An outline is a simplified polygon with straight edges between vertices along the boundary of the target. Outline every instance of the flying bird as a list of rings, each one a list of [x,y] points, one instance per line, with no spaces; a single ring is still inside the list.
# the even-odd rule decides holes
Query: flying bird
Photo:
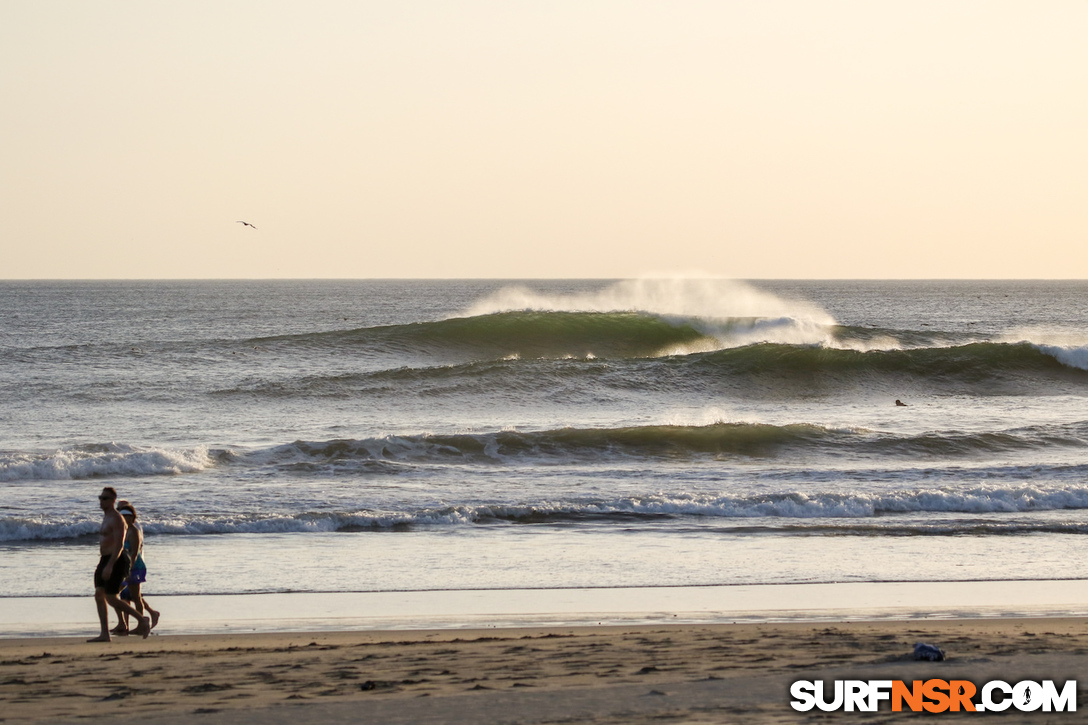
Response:
[[[239,220],[238,219],[237,223],[241,223],[246,226],[253,228],[253,229],[257,229],[258,228],[254,225],[245,221]]]

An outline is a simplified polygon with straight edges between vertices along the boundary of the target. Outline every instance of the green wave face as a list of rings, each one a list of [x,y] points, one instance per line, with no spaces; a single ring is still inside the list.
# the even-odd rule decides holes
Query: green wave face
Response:
[[[704,339],[704,335],[687,324],[672,324],[658,317],[635,313],[526,312],[499,313],[477,317],[459,318],[407,327],[398,331],[400,336],[430,345],[468,347],[490,352],[497,356],[514,356],[538,358],[591,356],[614,358],[654,356],[663,347],[689,344]]]
[[[689,324],[680,322],[674,324],[657,316],[635,313],[547,312],[519,311],[412,324],[320,333],[258,340],[253,342],[321,346],[365,346],[376,351],[428,353],[438,356],[453,353],[481,360],[508,357],[543,358],[580,357],[637,358],[657,355],[664,348],[712,341]]]
[[[458,393],[529,394],[555,388],[573,399],[596,391],[638,389],[759,391],[785,397],[860,385],[876,390],[883,384],[903,391],[934,390],[972,394],[1014,394],[1081,389],[1088,381],[1088,349],[1060,348],[1029,342],[1000,342],[943,333],[809,326],[790,319],[737,318],[726,320],[671,319],[644,313],[517,311],[402,325],[324,332],[259,340],[259,347],[286,347],[290,352],[318,350],[334,354],[364,355],[373,360],[370,369],[274,381],[259,389],[244,387],[223,393],[344,397],[388,393],[391,385],[408,384],[403,393],[448,394]],[[552,363],[567,358],[601,362],[574,367]]]
[[[805,328],[788,319],[683,320],[640,313],[518,311],[401,325],[333,331],[255,340],[255,348],[279,348],[286,353],[368,357],[360,369],[301,375],[216,391],[219,395],[349,398],[355,396],[476,394],[511,397],[558,394],[569,400],[588,399],[605,391],[651,391],[804,397],[841,390],[894,390],[896,395],[940,392],[979,395],[1002,394],[1065,394],[1088,386],[1088,348],[1059,348],[1030,342],[995,342],[955,335],[839,327]],[[745,341],[761,334],[789,336],[798,330],[809,336],[810,343]],[[570,364],[555,362],[572,357]]]
[[[843,456],[914,459],[918,457],[955,458],[993,457],[994,453],[1050,449],[1055,447],[1088,448],[1088,422],[1051,426],[1035,426],[980,433],[951,430],[914,435],[906,435],[863,429],[840,429],[806,423],[783,425],[721,422],[702,426],[654,425],[613,428],[567,428],[538,431],[506,431],[489,433],[394,436],[379,439],[297,442],[283,447],[317,461],[365,460],[503,462],[585,459],[602,460],[677,459],[727,457],[775,458],[782,456]]]
[[[817,425],[801,424],[781,426],[752,423],[717,423],[704,426],[655,425],[607,429],[563,429],[530,434],[503,433],[496,437],[501,448],[513,452],[607,451],[630,455],[660,457],[699,455],[738,455],[761,457],[772,455],[783,447],[814,445],[832,438],[840,437],[838,433]]]
[[[926,378],[955,377],[980,380],[996,374],[1009,373],[1053,372],[1065,369],[1075,371],[1028,343],[1008,343],[977,342],[963,345],[902,350],[873,350],[865,351],[817,346],[803,346],[766,343],[718,351],[705,356],[701,364],[720,368],[736,374],[767,373],[793,374],[836,373],[901,373]]]

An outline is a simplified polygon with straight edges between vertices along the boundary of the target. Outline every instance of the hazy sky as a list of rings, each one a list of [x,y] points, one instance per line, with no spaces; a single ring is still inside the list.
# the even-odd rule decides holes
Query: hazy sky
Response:
[[[1088,277],[1088,2],[721,0],[546,0],[102,1],[7,0],[0,4],[0,278],[401,277],[615,277],[693,272],[742,278]]]

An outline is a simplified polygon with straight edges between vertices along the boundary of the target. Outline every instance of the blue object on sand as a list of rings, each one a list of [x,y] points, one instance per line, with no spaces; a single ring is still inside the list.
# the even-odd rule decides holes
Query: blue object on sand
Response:
[[[945,660],[946,656],[944,650],[934,645],[919,642],[915,644],[913,655],[915,660],[941,661]]]

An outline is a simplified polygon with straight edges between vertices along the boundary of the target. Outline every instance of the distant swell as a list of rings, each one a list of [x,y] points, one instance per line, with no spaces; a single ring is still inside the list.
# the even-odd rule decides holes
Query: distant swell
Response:
[[[766,455],[781,446],[814,444],[839,436],[839,432],[809,424],[780,426],[742,423],[721,423],[707,426],[647,426],[603,429],[591,428],[568,428],[535,432],[506,431],[477,434],[429,434],[414,436],[394,436],[372,439],[308,442],[300,441],[276,449],[273,456],[282,460],[297,460],[301,457],[326,460],[371,459],[430,462],[451,462],[457,459],[480,462],[546,458],[562,460],[607,457],[655,458],[715,454]]]
[[[341,439],[329,441],[298,441],[237,457],[239,465],[271,466],[284,472],[319,475],[352,469],[395,474],[396,469],[380,469],[384,465],[520,465],[538,463],[561,464],[602,464],[671,459],[690,460],[745,456],[754,458],[842,456],[914,459],[921,455],[935,459],[989,457],[1020,451],[1046,450],[1055,446],[1088,447],[1088,421],[1059,426],[1036,426],[992,432],[939,431],[910,435],[850,428],[830,428],[804,423],[782,426],[742,422],[720,422],[705,426],[644,426],[625,428],[568,428],[540,431],[502,431],[486,433],[395,435],[369,439]]]
[[[831,428],[805,423],[786,425],[723,422],[702,426],[658,425],[617,428],[569,428],[532,432],[508,431],[473,434],[430,434],[310,442],[300,441],[248,455],[249,461],[290,467],[302,464],[350,464],[354,462],[390,461],[416,463],[515,463],[540,460],[581,462],[734,456],[766,458],[801,452],[831,455],[849,454],[912,457],[922,455],[956,458],[1053,447],[1088,447],[1088,422],[1051,426],[1035,426],[991,432],[970,432],[947,431],[908,435],[849,428]]]
[[[597,501],[591,499],[511,504],[441,506],[413,511],[310,512],[291,515],[224,514],[165,517],[144,514],[144,531],[149,535],[209,535],[266,533],[375,531],[426,526],[460,526],[493,523],[531,524],[594,520],[709,519],[754,521],[758,519],[785,520],[774,530],[804,533],[871,535],[954,535],[966,533],[1000,535],[1036,533],[1088,533],[1088,524],[1041,521],[981,522],[976,519],[930,521],[912,524],[892,519],[885,523],[881,516],[924,513],[1001,514],[1068,509],[1088,509],[1088,486],[1026,486],[916,489],[878,494],[799,492],[748,496],[677,494],[655,494]],[[95,519],[16,518],[0,520],[0,541],[58,540],[95,534],[99,524]],[[736,530],[753,530],[746,522]],[[866,520],[864,524],[850,524],[848,520]]]

